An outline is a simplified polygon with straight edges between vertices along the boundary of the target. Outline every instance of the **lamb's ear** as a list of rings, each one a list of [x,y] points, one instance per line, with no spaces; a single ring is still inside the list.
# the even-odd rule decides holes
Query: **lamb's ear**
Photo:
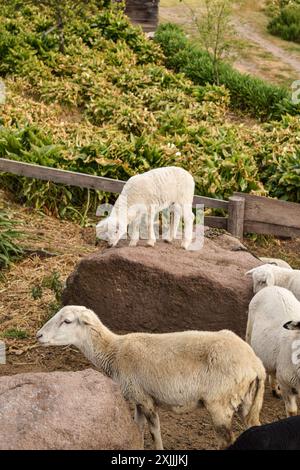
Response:
[[[96,225],[96,237],[99,239],[106,240],[107,238],[108,223],[107,219],[105,219],[101,221]]]
[[[274,274],[272,272],[268,272],[266,275],[266,284],[267,286],[271,286],[275,285],[275,281]]]
[[[300,322],[293,321],[290,321],[286,322],[283,326],[285,329],[290,330],[300,330]]]
[[[254,268],[250,270],[245,273],[245,275],[248,275],[249,276],[253,274],[253,272],[257,269],[255,268]]]

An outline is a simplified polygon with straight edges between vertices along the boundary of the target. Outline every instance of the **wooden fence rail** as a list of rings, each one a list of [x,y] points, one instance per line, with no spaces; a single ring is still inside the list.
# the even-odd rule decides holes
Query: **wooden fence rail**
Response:
[[[236,193],[227,201],[213,198],[198,196],[194,196],[193,205],[203,204],[205,208],[221,209],[227,211],[228,217],[207,216],[204,220],[205,224],[211,227],[222,228],[227,230],[233,235],[242,239],[244,233],[249,232],[291,237],[300,237],[300,204],[287,202],[269,198],[240,193]],[[21,176],[59,183],[72,186],[115,193],[120,193],[124,187],[125,181],[69,171],[0,158],[0,172],[6,173],[10,173]]]
[[[271,198],[242,193],[235,193],[233,197],[241,199],[244,201],[243,227],[238,230],[244,233],[254,233],[295,238],[300,237],[300,204],[288,202]]]

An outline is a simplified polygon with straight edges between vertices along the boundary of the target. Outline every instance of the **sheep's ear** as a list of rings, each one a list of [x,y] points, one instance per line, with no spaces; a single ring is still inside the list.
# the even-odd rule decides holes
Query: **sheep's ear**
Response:
[[[286,329],[289,330],[300,330],[300,322],[291,321],[289,321],[287,322],[282,326]]]
[[[245,275],[250,275],[248,276],[252,275],[256,268],[254,268],[250,270],[245,273]]]
[[[274,276],[272,272],[268,272],[266,276],[266,285],[268,286],[272,286],[276,283],[275,282]]]

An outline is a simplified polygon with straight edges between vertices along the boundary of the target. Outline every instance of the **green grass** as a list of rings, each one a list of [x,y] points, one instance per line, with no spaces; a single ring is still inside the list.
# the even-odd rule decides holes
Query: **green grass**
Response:
[[[25,339],[28,337],[28,333],[24,330],[19,329],[15,328],[11,328],[3,332],[1,335],[3,338],[12,339]]]

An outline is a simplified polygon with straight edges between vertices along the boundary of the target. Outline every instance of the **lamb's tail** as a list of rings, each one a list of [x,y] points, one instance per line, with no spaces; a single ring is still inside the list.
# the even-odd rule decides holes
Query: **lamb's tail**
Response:
[[[265,386],[265,375],[261,376],[261,377],[257,376],[256,379],[251,382],[243,403],[243,416],[247,427],[250,427],[260,425],[260,414],[263,402]]]

